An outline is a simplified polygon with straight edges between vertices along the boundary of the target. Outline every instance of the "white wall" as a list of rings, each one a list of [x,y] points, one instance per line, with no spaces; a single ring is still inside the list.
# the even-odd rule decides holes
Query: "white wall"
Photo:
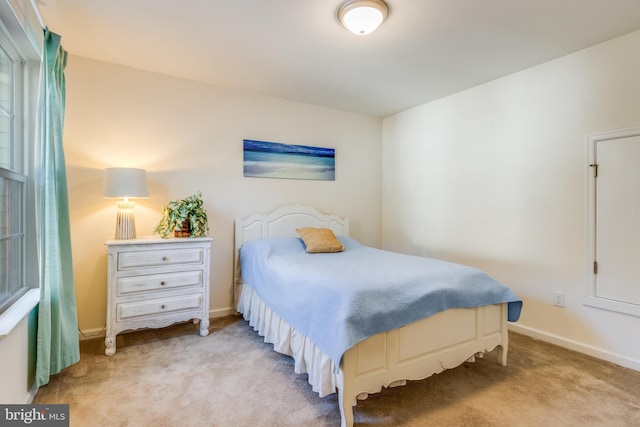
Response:
[[[383,122],[383,246],[388,249],[467,263],[483,269],[513,289],[524,301],[523,314],[514,329],[640,370],[640,318],[583,306],[582,301],[587,283],[587,179],[586,134],[640,126],[640,32],[636,32],[457,94],[386,118]],[[553,307],[552,291],[566,292],[566,308]]]
[[[80,329],[90,336],[100,334],[105,325],[106,297],[106,249],[104,241],[113,237],[116,215],[115,201],[101,198],[102,172],[105,167],[140,167],[148,170],[151,198],[136,201],[136,225],[138,235],[149,235],[159,220],[162,207],[169,201],[201,191],[208,211],[213,242],[211,288],[212,316],[230,314],[232,303],[233,224],[234,217],[245,217],[253,213],[270,211],[284,204],[295,203],[312,204],[322,211],[351,217],[352,235],[368,244],[380,245],[381,185],[380,179],[382,123],[379,119],[263,96],[219,88],[70,55],[66,71],[67,105],[64,135],[69,191],[74,272]],[[284,143],[336,148],[336,181],[314,181],[244,178],[242,168],[242,139],[253,139]]]
[[[3,363],[0,363],[0,373],[3,379],[3,387],[0,387],[0,402],[5,403],[26,403],[30,385],[27,380],[28,364],[28,318],[25,317],[13,330],[10,334],[0,341],[0,353],[2,356]]]
[[[35,393],[35,367],[37,316],[36,301],[39,291],[31,290],[0,315],[0,339],[0,402],[19,404],[30,403]],[[0,0],[0,26],[3,32],[7,31],[25,61],[25,82],[28,86],[29,101],[25,106],[23,128],[23,137],[25,141],[35,141],[35,121],[36,101],[42,42],[42,29],[39,23],[37,13],[32,2],[28,0]],[[27,210],[27,231],[26,242],[28,251],[26,282],[27,287],[37,286],[37,268],[31,268],[36,255],[34,222],[33,211],[33,202],[29,200]],[[32,176],[31,160],[33,156],[32,147],[27,147],[25,160],[29,165],[26,169],[27,175]],[[28,191],[33,195],[33,186],[30,181]]]
[[[2,378],[2,385],[0,389],[0,404],[26,404],[31,402],[35,393],[35,372],[37,321],[37,309],[33,309],[19,321],[9,334],[0,340],[0,378]]]

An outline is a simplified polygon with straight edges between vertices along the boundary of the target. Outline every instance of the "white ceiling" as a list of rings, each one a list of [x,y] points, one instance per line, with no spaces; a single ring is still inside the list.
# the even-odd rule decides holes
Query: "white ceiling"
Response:
[[[335,16],[340,0],[35,0],[46,25],[61,36],[63,45],[70,54],[114,63],[188,79],[359,113],[381,117],[472,87],[627,33],[640,28],[640,0],[388,0],[390,15],[375,33],[358,37],[342,27]]]

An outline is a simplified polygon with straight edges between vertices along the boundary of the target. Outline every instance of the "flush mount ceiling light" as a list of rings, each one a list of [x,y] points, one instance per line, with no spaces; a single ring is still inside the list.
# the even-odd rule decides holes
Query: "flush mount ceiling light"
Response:
[[[384,20],[387,16],[389,11],[388,5],[382,0],[346,0],[340,7],[337,12],[338,19],[348,30],[358,35],[364,35],[373,32]]]

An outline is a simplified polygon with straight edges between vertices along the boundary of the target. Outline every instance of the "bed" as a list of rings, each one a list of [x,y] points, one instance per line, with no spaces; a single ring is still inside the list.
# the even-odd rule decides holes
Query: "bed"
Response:
[[[349,237],[349,219],[330,214],[323,214],[313,207],[301,205],[286,205],[272,212],[235,220],[234,291],[236,309],[275,351],[291,356],[294,360],[294,371],[299,374],[308,373],[308,382],[321,398],[337,391],[342,427],[352,427],[354,421],[353,408],[358,401],[387,387],[403,386],[407,380],[419,380],[458,366],[497,348],[497,362],[506,367],[508,346],[508,321],[516,321],[523,303],[506,287],[490,300],[481,294],[480,299],[469,306],[430,309],[426,315],[405,300],[401,300],[402,313],[389,315],[376,312],[368,318],[360,313],[363,307],[392,305],[395,295],[367,299],[367,303],[359,304],[355,299],[340,305],[341,298],[331,298],[331,291],[350,287],[348,283],[326,290],[324,283],[343,280],[344,268],[339,278],[320,278],[321,285],[310,283],[314,276],[324,276],[325,272],[309,273],[314,269],[303,262],[332,262],[332,258],[344,262],[344,258],[370,252],[374,255],[387,256],[393,253],[365,247]],[[305,228],[330,229],[345,247],[344,252],[327,254],[307,254],[295,229]],[[272,285],[258,273],[262,268],[261,253],[269,259],[283,260],[289,267],[286,275],[275,274],[282,283],[299,280],[295,286]],[[299,295],[317,291],[325,294],[302,297],[314,301],[330,300],[330,308],[321,308],[319,303],[287,302]],[[357,314],[350,313],[343,319],[339,317],[343,306],[357,306]],[[354,317],[361,318],[366,332],[354,332]],[[390,256],[405,257],[411,263],[427,259],[396,254]],[[483,280],[494,281],[479,271],[473,272]],[[291,297],[282,297],[282,289],[291,289]],[[320,323],[327,326],[329,332],[318,333]],[[390,318],[393,323],[399,318],[397,327],[380,319]],[[482,286],[473,286],[474,292],[482,293]],[[357,265],[350,261],[341,265]],[[383,283],[375,277],[372,282]],[[401,257],[392,261],[404,262]]]

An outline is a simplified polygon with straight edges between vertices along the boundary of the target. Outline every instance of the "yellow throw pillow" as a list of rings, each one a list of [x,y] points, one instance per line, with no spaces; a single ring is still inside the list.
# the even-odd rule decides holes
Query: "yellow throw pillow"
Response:
[[[318,228],[306,227],[300,229],[296,228],[296,231],[305,244],[307,253],[326,253],[339,252],[344,250],[344,248],[331,229],[323,228]]]

